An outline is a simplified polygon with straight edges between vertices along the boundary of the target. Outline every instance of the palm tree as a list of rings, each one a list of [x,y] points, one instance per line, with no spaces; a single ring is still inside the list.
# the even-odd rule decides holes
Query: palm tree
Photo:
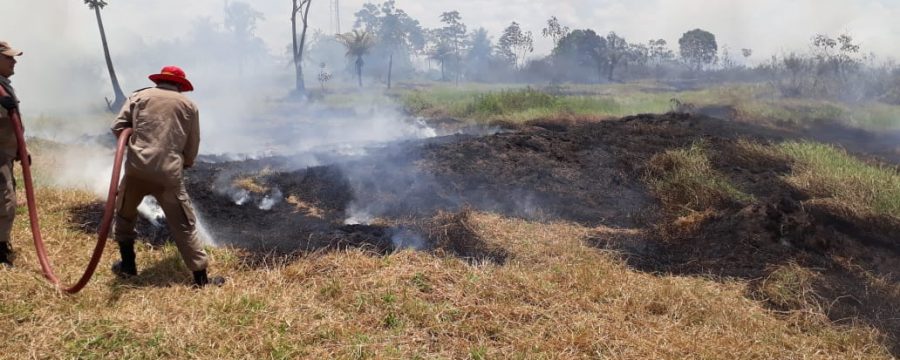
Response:
[[[114,69],[109,50],[104,28],[100,12],[101,9],[107,5],[106,0],[84,0],[84,2],[90,9],[95,11],[95,13],[99,29],[106,62],[110,76],[115,97],[114,101],[110,102],[108,98],[106,99],[108,108],[112,112],[116,112],[121,108],[125,101],[125,97],[120,86]]]
[[[354,30],[351,32],[337,35],[337,39],[347,48],[346,57],[351,58],[356,57],[355,64],[357,74],[359,87],[362,87],[362,79],[361,81],[362,68],[364,64],[363,55],[367,54],[374,44],[374,37],[367,31]]]

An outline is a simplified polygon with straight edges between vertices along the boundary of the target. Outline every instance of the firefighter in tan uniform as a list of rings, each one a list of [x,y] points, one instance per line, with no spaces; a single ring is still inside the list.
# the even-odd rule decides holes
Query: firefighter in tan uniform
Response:
[[[137,274],[135,259],[134,242],[136,237],[135,224],[138,214],[137,208],[146,194],[155,197],[163,210],[172,236],[185,263],[193,273],[195,286],[203,286],[210,284],[221,285],[225,279],[220,277],[209,278],[207,274],[208,258],[196,230],[196,218],[183,181],[183,170],[192,166],[198,153],[199,143],[199,113],[196,105],[181,92],[193,91],[193,85],[187,80],[183,70],[175,66],[165,66],[160,73],[148,76],[158,86],[140,90],[131,95],[111,128],[116,137],[126,128],[133,128],[133,133],[128,142],[128,149],[124,176],[120,185],[114,234],[120,250],[122,260],[113,266],[113,271],[120,276],[133,276]]]
[[[14,67],[17,62],[15,57],[22,55],[21,51],[11,48],[7,42],[0,40],[0,84],[9,96],[0,98],[0,267],[12,267],[12,251],[9,243],[17,204],[15,186],[15,180],[13,174],[13,163],[17,158],[17,141],[9,113],[18,107],[18,100],[8,78],[14,74]]]

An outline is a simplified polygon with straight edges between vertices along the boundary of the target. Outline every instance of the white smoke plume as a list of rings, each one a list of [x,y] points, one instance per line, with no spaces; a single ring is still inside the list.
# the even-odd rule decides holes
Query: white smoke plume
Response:
[[[427,242],[421,235],[408,229],[402,228],[392,228],[391,240],[393,247],[396,250],[404,249],[423,250],[427,247]]]
[[[273,191],[268,194],[266,194],[260,202],[258,206],[259,209],[268,211],[272,209],[273,206],[279,203],[283,200],[283,195],[280,189],[275,188]]]

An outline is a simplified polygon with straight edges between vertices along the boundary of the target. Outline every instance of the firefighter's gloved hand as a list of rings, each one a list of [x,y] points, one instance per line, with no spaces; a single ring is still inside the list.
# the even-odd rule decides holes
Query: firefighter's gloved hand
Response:
[[[16,100],[10,96],[3,96],[5,97],[0,97],[0,106],[1,106],[9,111],[15,109],[18,105]]]

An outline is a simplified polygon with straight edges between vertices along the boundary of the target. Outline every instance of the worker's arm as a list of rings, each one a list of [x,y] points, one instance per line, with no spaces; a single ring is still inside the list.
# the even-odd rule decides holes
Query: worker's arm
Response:
[[[130,98],[122,108],[119,114],[113,124],[111,128],[112,132],[117,138],[124,129],[133,127],[133,112],[135,104]]]
[[[193,166],[199,150],[200,137],[199,114],[199,110],[194,107],[193,115],[190,120],[189,131],[188,130],[186,145],[183,153],[184,157],[184,167],[188,168]]]

